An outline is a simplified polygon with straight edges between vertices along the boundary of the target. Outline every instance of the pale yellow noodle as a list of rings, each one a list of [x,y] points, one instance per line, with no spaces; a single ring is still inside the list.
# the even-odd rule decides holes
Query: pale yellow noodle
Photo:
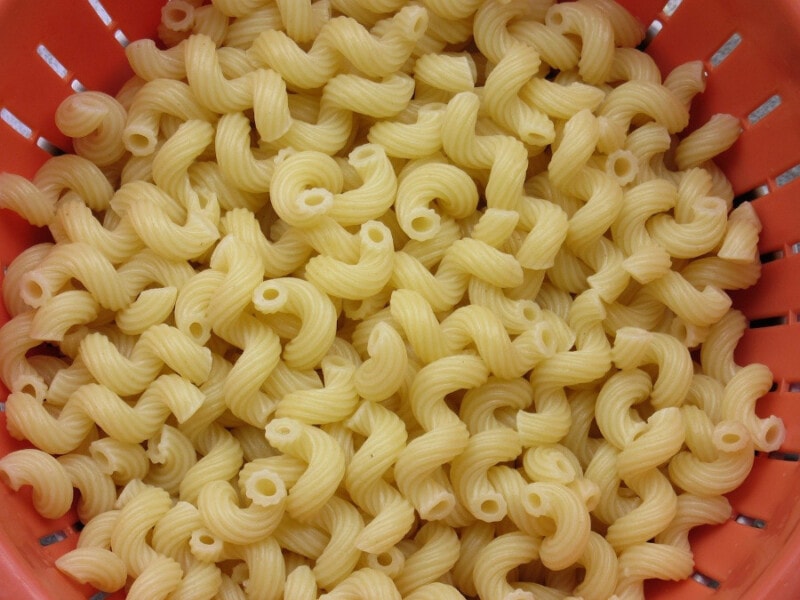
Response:
[[[31,486],[33,490],[33,505],[37,512],[47,518],[57,518],[65,514],[72,503],[73,493],[73,486],[69,473],[55,458],[46,453],[36,449],[24,449],[13,451],[0,459],[0,476],[6,485],[15,491],[24,486]]]
[[[58,569],[80,583],[89,584],[100,591],[113,592],[122,588],[125,584],[127,577],[127,572],[123,561],[114,553],[102,548],[85,547],[72,550],[59,557],[54,564]]]
[[[126,150],[121,140],[121,132],[126,119],[126,112],[122,105],[111,96],[98,92],[88,91],[67,97],[59,106],[55,114],[56,125],[64,134],[73,138],[73,148],[77,154],[90,160],[99,166],[106,166],[114,163],[122,157]]]

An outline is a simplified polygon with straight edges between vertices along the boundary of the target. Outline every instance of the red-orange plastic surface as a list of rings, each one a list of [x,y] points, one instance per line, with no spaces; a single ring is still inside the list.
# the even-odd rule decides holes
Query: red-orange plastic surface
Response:
[[[748,194],[765,227],[759,245],[765,261],[762,278],[754,288],[735,295],[734,304],[751,320],[768,326],[748,329],[737,351],[737,360],[764,362],[774,371],[776,387],[758,402],[757,412],[782,416],[789,432],[780,453],[758,457],[746,483],[729,497],[736,517],[719,527],[700,527],[690,534],[698,572],[717,585],[703,585],[699,577],[679,582],[655,582],[646,586],[648,599],[726,599],[800,598],[800,386],[800,177],[791,177],[800,170],[800,5],[796,0],[674,0],[665,7],[665,0],[619,0],[646,26],[661,25],[647,49],[665,73],[685,60],[703,59],[709,75],[707,89],[693,105],[693,127],[718,111],[738,115],[745,130],[738,142],[717,161],[731,180],[737,194]],[[120,40],[153,35],[163,0],[12,0],[0,0],[0,106],[31,129],[25,137],[0,119],[0,169],[30,176],[49,155],[39,147],[48,143],[67,150],[70,143],[54,128],[52,116],[59,101],[73,91],[75,79],[85,87],[113,91],[129,76]],[[0,488],[0,598],[79,600],[92,597],[93,590],[67,582],[52,565],[56,557],[75,545],[77,519],[73,513],[53,522],[42,519],[31,508],[29,495]],[[42,233],[29,227],[7,211],[0,211],[0,266],[5,265],[25,247],[42,238]],[[0,456],[20,446],[5,433],[4,419],[0,413]],[[41,45],[67,69],[62,78],[41,58]],[[713,56],[731,39],[739,43],[721,63]],[[756,122],[750,116],[769,99],[774,110]],[[48,546],[39,541],[55,532],[65,538]],[[101,4],[108,18],[100,17],[92,6]],[[9,318],[0,303],[0,323]]]

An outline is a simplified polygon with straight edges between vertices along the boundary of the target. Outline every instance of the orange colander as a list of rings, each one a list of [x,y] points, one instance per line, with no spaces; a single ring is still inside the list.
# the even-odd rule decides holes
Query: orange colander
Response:
[[[729,496],[733,509],[732,519],[719,526],[698,527],[690,536],[695,557],[695,574],[681,582],[655,582],[646,586],[648,599],[800,598],[800,2],[793,0],[662,0],[620,0],[648,29],[647,50],[665,73],[686,60],[702,59],[708,72],[707,90],[693,101],[693,120],[703,124],[713,113],[724,112],[738,116],[744,131],[738,142],[717,161],[732,182],[738,201],[750,201],[765,225],[759,245],[764,272],[756,287],[734,295],[734,305],[746,315],[750,325],[737,351],[738,362],[764,362],[774,371],[775,385],[756,405],[760,415],[776,414],[783,419],[788,433],[780,451],[757,455],[752,472],[744,485]],[[53,125],[54,110],[65,96],[85,88],[114,92],[130,74],[123,49],[128,40],[154,36],[164,0],[0,0],[0,169],[31,177],[52,152],[70,149],[70,142]],[[14,493],[0,485],[0,598],[74,600],[125,597],[121,592],[109,595],[72,583],[53,567],[56,558],[74,547],[81,527],[74,512],[53,522],[42,518],[32,509],[29,492]],[[8,211],[0,210],[0,265],[6,266],[22,249],[46,237]],[[5,419],[0,412],[0,456],[22,446],[5,432]],[[0,303],[0,324],[9,317]],[[0,388],[0,402],[7,392]]]

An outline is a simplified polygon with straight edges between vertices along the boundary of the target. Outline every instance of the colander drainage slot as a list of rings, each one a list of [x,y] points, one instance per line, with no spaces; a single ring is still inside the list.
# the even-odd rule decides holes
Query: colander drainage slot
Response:
[[[663,23],[659,20],[654,20],[649,26],[646,31],[645,36],[641,43],[637,47],[638,50],[644,51],[654,38],[659,34],[663,27]]]
[[[60,61],[56,57],[45,45],[39,44],[36,50],[38,55],[53,71],[60,79],[66,79],[69,75],[69,71],[65,65]],[[70,83],[71,88],[76,92],[81,92],[86,91],[87,88],[77,79],[74,77]]]
[[[39,538],[39,542],[41,546],[47,546],[52,545],[67,539],[67,533],[63,530],[59,530],[52,533],[46,535]]]
[[[129,40],[122,31],[118,29],[114,32],[114,36],[117,41],[123,48],[128,46],[130,42]]]
[[[684,0],[669,0],[665,5],[662,10],[663,14],[667,16],[672,16],[680,6]]]
[[[55,56],[47,47],[42,44],[38,44],[36,51],[39,56],[61,79],[65,79],[68,74],[68,70]]]
[[[745,202],[750,202],[769,194],[769,186],[766,184],[762,184],[748,191],[742,193],[734,197],[733,202],[733,208],[737,207]]]
[[[718,589],[720,586],[720,582],[702,573],[696,571],[692,574],[691,578],[702,585],[709,588],[714,589]]]
[[[761,519],[740,514],[735,518],[735,522],[739,524],[758,529],[762,529],[766,528],[766,522]]]
[[[773,317],[768,317],[757,319],[752,319],[749,323],[749,328],[754,329],[771,327],[783,325],[787,323],[787,316],[775,316]]]
[[[717,67],[725,61],[740,44],[742,40],[742,36],[738,33],[734,33],[711,57],[710,62],[713,67]]]
[[[769,253],[761,254],[759,258],[761,263],[764,264],[778,260],[784,257],[784,250],[777,250]]]
[[[750,125],[754,125],[771,113],[781,105],[782,99],[780,95],[776,94],[770,97],[748,115],[748,121]]]
[[[784,186],[790,183],[799,177],[800,177],[800,164],[797,164],[780,174],[776,179],[776,185],[780,187]]]
[[[110,595],[106,592],[99,591],[91,596],[90,596],[88,600],[105,600]]]
[[[793,452],[788,452],[774,451],[767,454],[767,458],[774,460],[779,460],[787,462],[800,462],[800,454]]]
[[[112,23],[113,19],[112,18],[102,3],[98,0],[87,0],[90,6],[104,25],[108,28]],[[129,38],[123,33],[121,29],[116,29],[113,34],[116,41],[124,48],[130,43]]]
[[[88,0],[88,2],[91,7],[98,16],[103,24],[107,26],[111,24],[112,20],[111,17],[105,8],[99,0]]]
[[[52,142],[41,136],[37,140],[36,145],[43,150],[53,156],[59,156],[65,153],[62,149],[56,146]]]
[[[0,119],[4,122],[20,135],[25,138],[29,139],[32,137],[33,131],[31,127],[30,127],[21,120],[13,113],[6,108],[2,108],[0,111]]]

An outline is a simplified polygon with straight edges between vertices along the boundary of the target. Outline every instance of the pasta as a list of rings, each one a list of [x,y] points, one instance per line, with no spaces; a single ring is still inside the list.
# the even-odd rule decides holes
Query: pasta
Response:
[[[0,208],[13,210],[52,237],[21,252],[3,275],[3,305],[9,317],[0,330],[0,379],[9,392],[3,406],[9,435],[33,445],[0,457],[0,480],[14,490],[30,485],[35,511],[59,519],[73,507],[84,527],[76,548],[58,559],[55,567],[77,582],[134,599],[478,598],[489,600],[642,598],[646,579],[684,579],[693,569],[689,530],[731,518],[727,494],[745,481],[757,452],[780,450],[786,435],[783,423],[756,405],[774,382],[767,365],[737,363],[735,351],[747,325],[728,292],[752,286],[760,276],[758,214],[748,202],[733,206],[734,190],[713,159],[737,142],[739,119],[719,113],[687,135],[692,100],[706,88],[702,62],[689,62],[663,75],[652,58],[636,49],[646,33],[614,0],[211,0],[168,0],[154,40],[133,41],[124,52],[135,75],[114,95],[92,91],[73,94],[60,104],[54,120],[76,152],[47,160],[32,178],[0,173]]]

